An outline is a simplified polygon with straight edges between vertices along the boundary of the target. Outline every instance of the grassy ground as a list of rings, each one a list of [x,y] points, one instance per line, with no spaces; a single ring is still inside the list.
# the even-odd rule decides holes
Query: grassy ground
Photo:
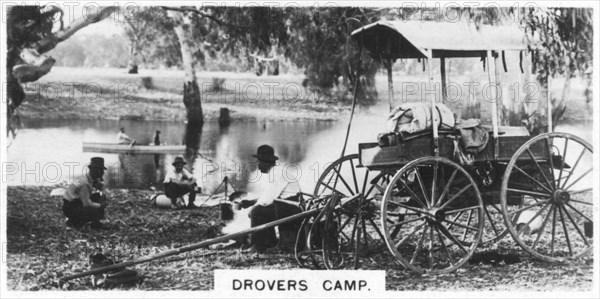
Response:
[[[219,219],[218,207],[179,211],[159,210],[151,207],[149,200],[150,192],[139,190],[109,190],[110,205],[106,211],[110,222],[108,230],[96,231],[85,228],[78,230],[66,229],[59,199],[50,197],[51,187],[8,187],[7,195],[7,286],[9,290],[58,290],[57,278],[88,269],[88,255],[101,251],[120,261],[126,261],[150,254],[218,236],[223,223]],[[551,264],[533,260],[513,243],[506,241],[489,248],[482,248],[470,262],[454,273],[445,275],[415,275],[396,264],[388,252],[361,261],[362,269],[386,270],[386,289],[397,291],[562,291],[588,291],[592,290],[593,258],[589,257],[566,264]],[[213,286],[213,269],[298,269],[293,254],[282,253],[257,257],[244,254],[238,249],[218,250],[201,249],[190,253],[132,267],[146,278],[137,285],[118,287],[122,289],[157,290],[211,290]],[[64,289],[73,290],[84,290],[93,288],[89,278],[72,280]],[[497,262],[499,257],[511,257],[511,262]]]

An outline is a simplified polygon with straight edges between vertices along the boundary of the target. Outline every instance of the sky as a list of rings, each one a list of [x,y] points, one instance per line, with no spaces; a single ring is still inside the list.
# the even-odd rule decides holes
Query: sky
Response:
[[[100,33],[109,36],[117,34],[119,35],[123,33],[124,17],[123,12],[114,13],[107,18],[99,22],[86,27],[77,32],[78,35],[91,35]],[[88,15],[85,11],[93,12],[97,7],[92,5],[86,6],[85,2],[80,3],[66,3],[60,6],[65,14],[63,18],[65,27],[77,19]],[[54,26],[58,26],[58,24]]]

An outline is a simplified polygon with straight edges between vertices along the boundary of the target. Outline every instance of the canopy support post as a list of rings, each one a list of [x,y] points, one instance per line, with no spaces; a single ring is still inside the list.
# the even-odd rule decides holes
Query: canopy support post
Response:
[[[492,50],[487,50],[487,61],[488,69],[487,67],[488,77],[489,83],[491,87],[490,92],[491,90],[492,124],[493,129],[494,149],[494,159],[497,159],[499,154],[498,144],[498,125],[499,127],[498,118],[498,109],[497,105],[498,103],[497,94],[497,90],[496,66],[496,61],[492,54]]]
[[[393,87],[392,72],[393,60],[392,58],[388,58],[387,65],[386,64],[388,75],[388,89],[389,105],[390,113],[394,108],[394,95],[393,97],[394,91]]]
[[[553,132],[553,128],[552,109],[551,90],[551,77],[552,76],[548,75],[547,80],[547,114],[548,132]],[[568,80],[569,78],[565,79]]]
[[[441,120],[438,119],[438,114],[436,110],[436,96],[431,98],[431,115],[432,119],[433,139],[434,154],[436,157],[439,156],[439,147],[438,124]],[[432,70],[432,50],[428,50],[427,53],[428,54],[427,61],[428,65],[427,68],[429,79],[429,90],[435,90],[434,80]]]
[[[444,104],[447,100],[447,95],[446,76],[446,61],[445,57],[441,57],[440,62],[441,82],[442,94],[442,98],[444,102]]]

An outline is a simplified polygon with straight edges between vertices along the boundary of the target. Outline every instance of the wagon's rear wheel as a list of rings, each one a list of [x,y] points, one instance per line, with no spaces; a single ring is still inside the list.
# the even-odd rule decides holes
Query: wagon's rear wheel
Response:
[[[501,189],[501,202],[505,222],[514,240],[524,249],[535,257],[545,261],[552,262],[581,257],[591,252],[593,247],[593,149],[588,142],[576,136],[565,133],[547,133],[536,136],[521,146],[514,155],[507,166]]]
[[[481,239],[484,223],[483,212],[484,206],[478,187],[470,175],[459,165],[449,159],[438,157],[424,157],[408,163],[398,171],[389,184],[384,195],[381,217],[385,240],[389,249],[401,264],[414,271],[421,273],[448,273],[462,266],[472,255]]]
[[[384,191],[391,176],[390,173],[370,171],[365,167],[359,167],[359,161],[357,153],[340,158],[327,167],[319,178],[313,194],[318,197],[336,194],[341,198],[359,195],[359,199],[341,209],[334,210],[330,208],[326,230],[328,237],[324,238],[323,253],[325,264],[330,270],[347,266],[358,268],[360,258],[376,253],[382,252],[385,247],[382,233],[377,224],[377,210]],[[342,259],[351,263],[341,263]]]
[[[484,205],[484,230],[481,241],[482,246],[487,246],[495,243],[499,241],[505,237],[509,234],[508,230],[505,225],[503,218],[501,204],[499,203],[490,203]]]

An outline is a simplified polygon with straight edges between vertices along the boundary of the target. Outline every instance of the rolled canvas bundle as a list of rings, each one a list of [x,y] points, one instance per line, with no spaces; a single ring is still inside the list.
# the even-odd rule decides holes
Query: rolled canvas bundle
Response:
[[[427,130],[432,128],[432,113],[431,105],[428,103],[406,103],[395,108],[389,115],[387,123],[387,128],[392,132],[405,132],[410,134]],[[437,117],[440,121],[439,126],[440,129],[450,129],[454,127],[455,123],[455,119],[451,110],[443,104],[439,103],[436,105]]]

